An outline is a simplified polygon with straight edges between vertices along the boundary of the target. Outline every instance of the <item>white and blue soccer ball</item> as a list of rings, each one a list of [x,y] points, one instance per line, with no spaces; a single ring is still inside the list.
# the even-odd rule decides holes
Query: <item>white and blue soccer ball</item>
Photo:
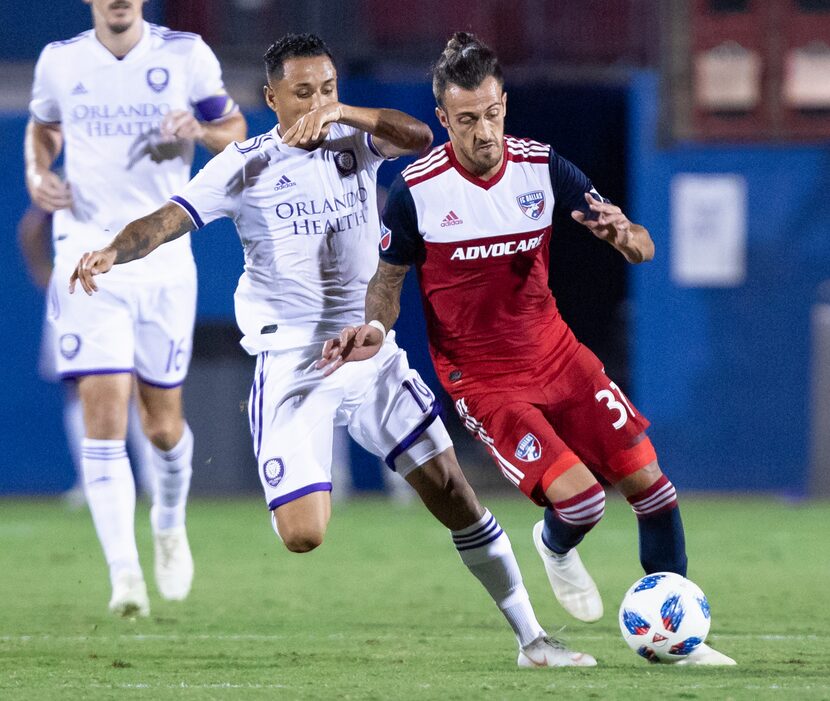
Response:
[[[711,624],[710,606],[702,590],[693,582],[675,573],[661,572],[644,576],[632,585],[626,593],[619,611],[619,623],[623,637],[630,648],[650,662],[671,663],[684,659],[706,640]]]

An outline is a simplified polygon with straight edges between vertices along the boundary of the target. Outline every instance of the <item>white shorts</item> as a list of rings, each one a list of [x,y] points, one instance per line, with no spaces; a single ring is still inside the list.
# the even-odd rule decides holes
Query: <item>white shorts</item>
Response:
[[[272,509],[312,492],[332,490],[331,471],[334,425],[345,425],[353,438],[368,451],[384,459],[388,467],[404,476],[451,446],[451,440],[440,418],[440,402],[423,382],[416,371],[409,368],[406,355],[394,342],[394,333],[390,332],[380,352],[370,360],[348,363],[327,378],[314,368],[321,347],[291,351],[267,351],[259,354],[249,401],[249,419],[260,478],[268,505]]]
[[[74,294],[69,295],[68,282],[71,271],[57,266],[50,282],[47,315],[52,331],[52,345],[57,373],[63,379],[95,374],[134,372],[144,383],[163,388],[171,388],[183,384],[191,358],[197,287],[195,269],[192,265],[183,265],[179,277],[172,281],[144,280],[135,276],[120,275],[118,269],[97,278],[98,291],[89,297],[78,285]]]

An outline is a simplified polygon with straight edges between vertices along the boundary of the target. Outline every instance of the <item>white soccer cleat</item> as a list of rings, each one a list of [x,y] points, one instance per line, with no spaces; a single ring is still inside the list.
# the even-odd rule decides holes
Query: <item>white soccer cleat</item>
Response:
[[[154,532],[155,563],[155,578],[159,592],[164,599],[180,601],[187,597],[191,588],[194,572],[194,565],[184,525],[173,528]]]
[[[559,555],[551,551],[542,540],[544,521],[540,521],[534,526],[533,533],[534,544],[543,562],[552,589],[558,601],[567,612],[579,620],[590,623],[599,620],[603,614],[603,606],[601,597],[596,585],[582,562],[575,548],[564,555]]]
[[[696,665],[719,666],[734,666],[738,663],[733,659],[704,643],[702,643],[685,658],[675,663],[678,665]]]
[[[124,571],[117,575],[113,581],[112,595],[109,605],[109,610],[114,614],[124,618],[145,617],[149,616],[150,609],[146,586],[141,573],[128,572]]]
[[[546,635],[542,635],[531,643],[520,649],[517,662],[520,668],[573,667],[593,667],[597,665],[596,659],[587,653],[575,652],[566,648],[562,642],[555,638]]]

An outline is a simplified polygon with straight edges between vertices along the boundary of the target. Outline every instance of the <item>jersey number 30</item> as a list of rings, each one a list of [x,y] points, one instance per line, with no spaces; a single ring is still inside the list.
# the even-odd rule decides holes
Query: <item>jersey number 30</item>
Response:
[[[618,430],[624,426],[630,416],[632,417],[636,415],[620,388],[613,382],[609,382],[610,389],[604,389],[596,393],[595,398],[598,402],[605,402],[609,411],[617,412],[618,416],[613,422],[614,429]]]

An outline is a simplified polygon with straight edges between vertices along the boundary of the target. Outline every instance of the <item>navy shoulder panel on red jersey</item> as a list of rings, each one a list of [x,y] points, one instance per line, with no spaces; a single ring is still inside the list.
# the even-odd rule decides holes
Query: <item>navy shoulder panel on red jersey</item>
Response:
[[[421,260],[424,252],[424,241],[419,231],[415,204],[408,186],[400,173],[390,188],[381,219],[381,238],[379,252],[382,261],[396,265],[411,265]]]
[[[592,214],[584,197],[585,193],[592,193],[594,197],[605,202],[609,201],[601,196],[596,190],[590,179],[575,165],[551,149],[549,165],[552,188],[557,208],[569,215],[571,211],[578,210],[591,217]]]

